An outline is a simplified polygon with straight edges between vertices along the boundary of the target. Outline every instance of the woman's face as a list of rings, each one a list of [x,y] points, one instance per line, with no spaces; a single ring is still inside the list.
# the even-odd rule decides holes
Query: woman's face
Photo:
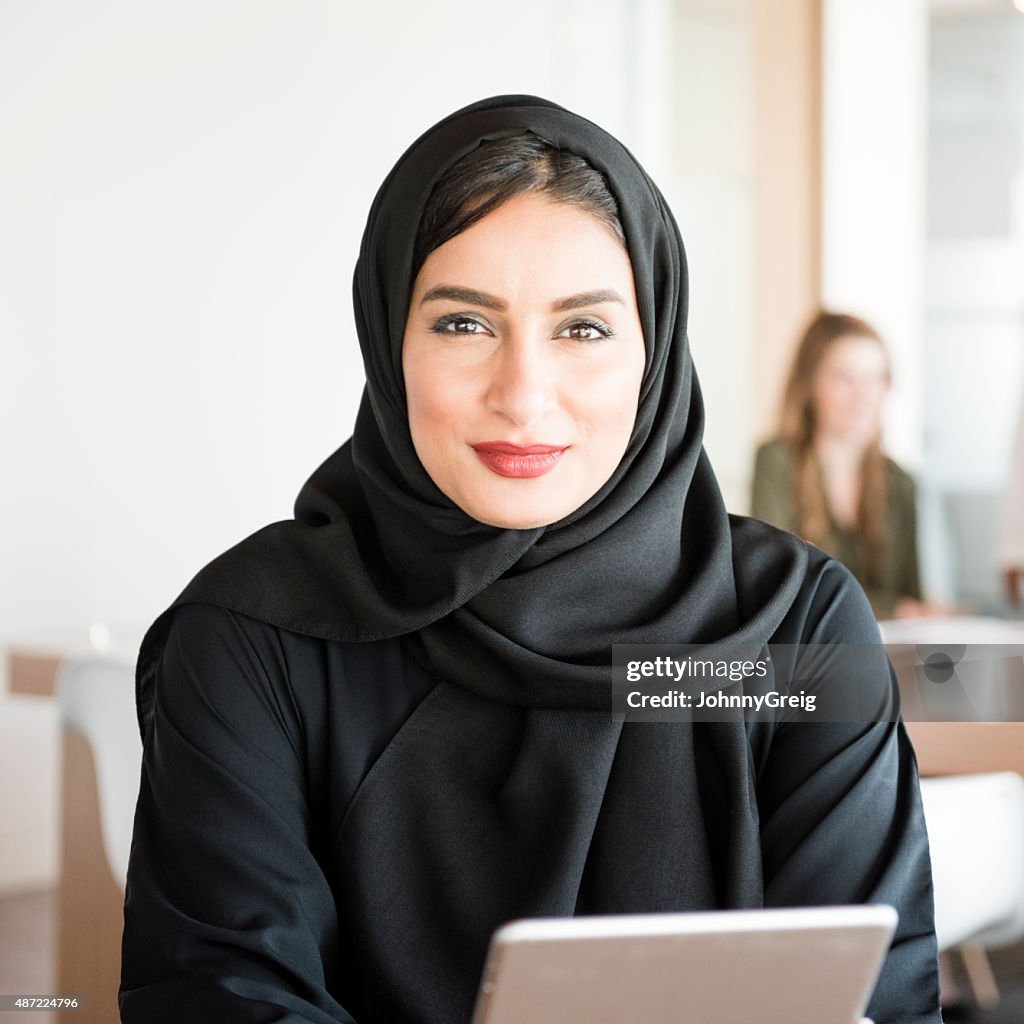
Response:
[[[858,335],[850,335],[837,340],[829,346],[817,370],[813,390],[815,420],[818,432],[828,438],[869,445],[877,436],[881,425],[881,409],[889,384],[888,362],[882,347],[874,338]]]
[[[514,198],[429,254],[415,282],[403,341],[403,366],[412,439],[420,461],[442,492],[474,519],[502,528],[527,529],[556,522],[584,504],[610,477],[624,454],[635,422],[645,355],[629,257],[609,228],[589,212],[528,194]]]

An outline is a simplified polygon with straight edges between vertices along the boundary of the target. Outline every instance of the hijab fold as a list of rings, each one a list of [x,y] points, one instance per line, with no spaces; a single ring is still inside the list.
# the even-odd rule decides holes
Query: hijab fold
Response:
[[[456,1020],[468,1017],[490,931],[513,916],[757,906],[762,899],[757,810],[743,719],[699,725],[615,723],[609,715],[613,643],[767,643],[786,616],[805,576],[805,548],[778,535],[767,548],[727,513],[702,443],[704,410],[687,340],[687,270],[680,233],[663,197],[629,151],[600,127],[554,104],[532,96],[499,96],[465,107],[424,133],[397,162],[372,204],[354,277],[355,314],[367,381],[352,437],[315,471],[297,497],[294,519],[268,526],[225,553],[200,572],[145,637],[137,669],[140,728],[147,735],[160,652],[172,608],[192,600],[218,604],[275,626],[330,641],[357,643],[397,637],[437,684],[365,779],[341,826],[335,847],[347,880],[336,893],[340,919],[354,938],[348,986],[361,993],[354,1008],[380,1020]],[[619,467],[598,493],[562,521],[532,530],[501,530],[472,520],[438,490],[415,455],[406,414],[401,355],[416,232],[431,191],[448,168],[486,140],[529,132],[582,157],[603,174],[618,204],[633,270],[647,357],[634,432]]]

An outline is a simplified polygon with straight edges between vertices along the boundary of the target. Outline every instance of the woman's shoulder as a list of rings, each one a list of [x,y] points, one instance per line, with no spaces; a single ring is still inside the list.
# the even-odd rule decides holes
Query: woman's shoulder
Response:
[[[913,497],[916,492],[916,482],[913,475],[890,457],[886,456],[885,461],[887,476],[891,492],[895,495]]]
[[[272,633],[274,628],[251,616],[237,612],[226,606],[207,601],[186,599],[173,604],[163,615],[165,643],[173,641],[177,644],[186,644],[195,649],[202,649],[212,644],[219,649],[236,646],[240,644],[264,642]]]
[[[756,465],[765,467],[774,466],[787,467],[791,465],[795,453],[792,441],[780,436],[768,440],[760,444],[756,450],[755,461]]]
[[[835,558],[807,542],[756,520],[738,521],[743,517],[735,517],[734,530],[746,535],[740,550],[760,549],[762,558],[774,547],[781,551],[796,544],[801,554],[795,589],[782,618],[767,640],[778,680],[784,687],[799,679],[801,688],[817,695],[816,709],[821,721],[884,721],[890,717],[898,703],[877,622],[865,592],[850,570]],[[750,730],[756,763],[763,767],[772,743],[773,725]]]
[[[742,572],[744,563],[754,551],[762,562],[773,561],[766,554],[774,549],[779,552],[779,561],[795,548],[800,551],[801,568],[799,582],[789,608],[770,643],[878,643],[880,639],[877,623],[866,594],[854,575],[844,564],[807,541],[759,520],[742,516],[731,516],[734,544],[739,555],[737,570]],[[772,577],[764,576],[769,585]]]
[[[267,622],[224,605],[207,601],[186,599],[173,604],[157,621],[152,629],[159,632],[159,657],[161,662],[176,658],[185,658],[193,665],[224,668],[230,662],[234,667],[267,675],[282,666],[283,631]]]
[[[375,687],[384,688],[389,679],[406,679],[416,667],[405,655],[399,637],[366,642],[330,639],[289,628],[227,606],[200,600],[179,602],[158,619],[151,632],[157,633],[151,655],[164,674],[175,675],[187,667],[188,675],[206,688],[215,687],[221,696],[234,686],[250,689],[264,687],[290,692],[290,703],[320,700],[325,686],[340,692],[358,689],[361,683],[371,679]]]
[[[437,685],[406,653],[400,638],[362,643],[326,639],[294,632],[224,606],[198,601],[179,604],[166,613],[150,656],[151,668],[145,672],[142,658],[137,679],[140,723],[146,736],[156,716],[177,724],[199,748],[222,752],[234,745],[275,751],[282,762],[291,755],[311,768],[307,774],[312,796],[319,799],[327,785],[343,809],[366,773],[422,699]]]
[[[183,712],[199,703],[230,721],[249,707],[275,708],[284,714],[297,711],[296,701],[290,692],[292,675],[285,637],[280,629],[258,619],[217,604],[201,601],[186,601],[173,606],[156,621],[144,643],[144,653],[150,665],[154,697],[165,709],[179,707]],[[287,725],[292,732],[299,727],[294,715]]]
[[[835,643],[868,644],[878,645],[881,641],[876,617],[864,589],[853,573],[844,563],[807,543],[809,557],[802,588],[794,607],[798,614],[789,627],[798,631],[800,643],[819,644]]]

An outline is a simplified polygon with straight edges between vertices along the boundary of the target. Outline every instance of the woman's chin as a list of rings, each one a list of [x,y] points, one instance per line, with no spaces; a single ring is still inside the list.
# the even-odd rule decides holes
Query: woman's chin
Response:
[[[462,510],[478,521],[497,528],[519,530],[530,530],[550,525],[567,516],[583,502],[567,501],[564,490],[557,490],[554,494],[543,495],[489,496],[468,496],[462,499],[453,498]]]
[[[552,524],[570,513],[574,509],[561,510],[550,512],[539,509],[520,508],[513,510],[495,509],[485,508],[481,509],[463,508],[470,516],[487,525],[503,529],[522,530],[532,530]]]

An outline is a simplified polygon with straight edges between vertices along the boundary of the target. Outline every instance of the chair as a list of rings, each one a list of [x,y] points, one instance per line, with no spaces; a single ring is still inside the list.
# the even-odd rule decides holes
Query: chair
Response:
[[[1019,721],[927,720],[926,702],[922,700],[917,665],[921,645],[964,644],[977,651],[991,645],[1011,652],[1024,646],[1024,631],[1019,624],[978,616],[882,622],[880,628],[897,671],[908,732],[917,757],[935,881],[936,928],[940,951],[956,950],[962,953],[974,999],[982,1006],[995,1004],[999,997],[984,949],[1007,945],[1024,937],[1024,725]],[[974,671],[965,674],[976,707],[994,711],[1003,707],[1015,686],[1016,675],[1007,673],[1004,659],[968,658]]]
[[[134,703],[134,667],[129,659],[90,655],[65,659],[56,680],[62,727],[60,876],[58,891],[57,991],[83,996],[84,1008],[76,1013],[77,1024],[108,1024],[118,1018],[117,1002],[125,883],[142,754]]]
[[[954,949],[961,953],[974,999],[983,1007],[994,1005],[1000,997],[984,949],[1009,945],[1024,936],[1024,781],[1018,773],[1007,772],[924,778],[920,783],[929,837],[935,896],[936,933],[940,952]]]

